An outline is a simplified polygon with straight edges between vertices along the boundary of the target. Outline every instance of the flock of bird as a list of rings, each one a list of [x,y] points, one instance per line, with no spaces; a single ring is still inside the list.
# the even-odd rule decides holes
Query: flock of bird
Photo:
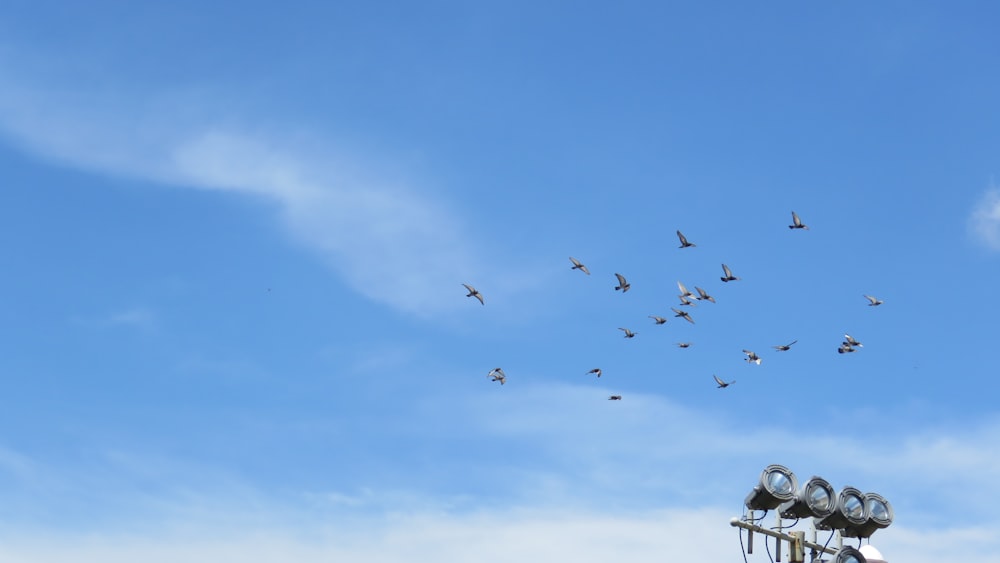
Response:
[[[679,306],[694,306],[696,301],[706,301],[716,303],[715,298],[707,293],[703,288],[695,286],[695,294],[688,290],[681,281],[677,281]],[[838,354],[853,353],[864,345],[849,334],[844,334],[844,339],[837,349]],[[491,370],[487,375],[490,380],[505,385],[507,377],[502,368],[498,367]],[[627,292],[631,287],[625,276],[616,272],[617,285],[613,287],[615,291]],[[476,298],[482,306],[486,304],[482,294],[473,286],[463,283],[467,291],[466,297]],[[746,362],[760,366],[762,359],[753,350],[742,349]],[[740,280],[724,262],[721,281],[726,283]],[[792,211],[792,224],[787,228],[805,230],[809,229],[796,212]],[[587,275],[592,273],[580,260],[571,256],[569,259],[572,264],[571,269],[580,271]],[[671,307],[675,317],[684,319],[694,325],[695,321],[687,311]],[[679,229],[676,234],[680,242],[680,249],[695,247]],[[718,388],[723,389],[735,384],[735,380],[726,381],[713,374],[712,376]],[[794,340],[786,344],[771,346],[775,351],[782,352],[789,351],[798,341]],[[869,306],[878,306],[883,304],[882,300],[870,295],[864,294]],[[635,337],[637,333],[626,327],[618,327],[624,334],[624,338],[630,339]],[[667,318],[655,315],[649,315],[656,325],[662,325],[668,322]],[[593,368],[585,373],[600,378],[603,372],[601,368]],[[689,348],[692,342],[677,342],[679,348]],[[608,400],[621,401],[622,395],[609,395]]]

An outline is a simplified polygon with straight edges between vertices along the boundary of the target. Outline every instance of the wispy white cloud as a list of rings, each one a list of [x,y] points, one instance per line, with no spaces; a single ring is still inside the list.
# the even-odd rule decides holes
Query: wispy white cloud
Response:
[[[154,311],[146,307],[141,306],[137,306],[106,314],[95,316],[76,316],[72,318],[73,322],[86,326],[95,327],[128,327],[142,329],[150,329],[156,326],[156,315]]]
[[[622,402],[605,409],[592,408],[596,402],[605,402],[605,393],[590,386],[560,385],[534,385],[517,391],[517,398],[486,396],[466,399],[467,407],[490,440],[510,440],[537,453],[546,474],[537,478],[540,483],[555,476],[552,493],[587,488],[592,498],[630,498],[635,495],[678,500],[686,503],[723,502],[725,498],[741,500],[766,464],[783,463],[804,478],[820,474],[838,487],[848,485],[882,493],[906,511],[922,506],[926,512],[919,517],[934,520],[955,513],[953,503],[960,502],[962,523],[993,514],[992,499],[1000,495],[1000,482],[991,468],[1000,466],[1000,454],[981,445],[1000,441],[1000,422],[992,418],[963,423],[960,429],[914,425],[901,435],[898,431],[884,432],[874,423],[871,432],[844,434],[819,424],[807,428],[747,422],[726,411],[688,408],[660,396],[628,393]],[[965,493],[970,487],[982,493],[971,497]]]
[[[1000,189],[992,187],[985,192],[977,203],[973,210],[968,223],[970,233],[978,240],[993,250],[1000,250]]]
[[[468,513],[413,512],[393,515],[378,521],[365,520],[363,524],[319,519],[304,527],[283,526],[239,528],[193,521],[181,531],[172,527],[139,534],[42,535],[36,536],[20,534],[0,540],[0,555],[5,561],[39,563],[71,561],[90,563],[190,561],[194,562],[243,561],[250,563],[358,561],[369,563],[395,563],[429,561],[448,563],[523,561],[529,563],[557,561],[600,563],[611,561],[653,562],[702,560],[719,561],[740,559],[747,539],[741,547],[739,531],[729,525],[729,514],[717,508],[694,510],[659,510],[627,514],[610,511],[570,511],[542,508],[518,508]],[[888,560],[915,563],[972,560],[994,563],[1000,560],[995,535],[987,527],[924,529],[901,527],[877,533],[873,542]],[[757,536],[749,561],[770,561],[775,549],[773,541]]]
[[[217,117],[206,117],[179,104],[201,103],[203,115],[220,102],[131,93],[131,97],[73,88],[42,88],[8,79],[0,80],[0,133],[10,142],[40,156],[81,169],[189,187],[227,191],[259,197],[272,204],[294,238],[317,251],[355,290],[370,298],[405,311],[424,314],[466,304],[455,297],[461,281],[482,279],[488,266],[479,261],[460,213],[446,205],[444,198],[375,171],[378,164],[363,164],[355,155],[333,148],[329,141],[303,140],[301,136],[243,129]]]
[[[688,408],[661,398],[632,393],[603,411],[586,408],[604,397],[592,388],[567,385],[541,385],[517,389],[519,396],[470,401],[468,416],[448,419],[485,441],[513,440],[519,448],[537,451],[541,464],[466,460],[468,470],[502,492],[510,480],[522,494],[487,497],[473,493],[456,496],[392,477],[397,489],[387,489],[377,480],[364,487],[340,487],[333,477],[330,490],[280,490],[251,483],[248,476],[198,463],[120,451],[109,453],[105,465],[62,470],[31,461],[32,473],[46,477],[34,487],[60,491],[31,502],[63,503],[74,496],[74,486],[87,486],[88,502],[123,510],[109,525],[89,526],[85,533],[58,531],[74,527],[32,528],[21,523],[0,532],[0,556],[12,561],[212,561],[238,558],[247,562],[344,560],[374,562],[419,561],[657,561],[701,558],[719,560],[740,557],[738,533],[727,521],[739,514],[741,501],[766,463],[783,462],[803,477],[818,473],[839,486],[850,484],[885,494],[896,507],[896,524],[876,534],[873,541],[891,561],[923,562],[972,558],[1000,562],[991,502],[1000,492],[992,467],[1000,466],[1000,454],[982,446],[1000,439],[1000,425],[991,419],[968,423],[960,435],[947,428],[921,427],[903,435],[864,441],[813,428],[805,435],[801,429],[764,424],[747,428],[734,416]],[[24,474],[24,455],[9,450],[0,460],[12,459]],[[442,439],[434,425],[446,422],[422,419],[421,429]],[[454,475],[455,468],[442,459],[443,472]],[[761,547],[749,560],[765,561]],[[108,483],[131,483],[124,490]]]

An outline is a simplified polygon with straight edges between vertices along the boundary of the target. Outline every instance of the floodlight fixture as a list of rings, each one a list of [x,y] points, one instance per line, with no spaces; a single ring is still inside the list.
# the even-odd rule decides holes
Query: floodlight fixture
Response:
[[[864,494],[856,488],[848,486],[843,488],[839,493],[834,512],[823,518],[819,518],[814,521],[816,528],[823,530],[856,528],[866,523],[869,517],[869,509]]]
[[[850,526],[844,530],[844,535],[848,537],[867,538],[871,536],[876,530],[888,527],[892,522],[894,515],[892,508],[887,499],[880,495],[875,493],[866,493],[864,496],[864,502],[868,513],[866,521],[862,525]]]
[[[836,508],[837,496],[832,486],[824,478],[813,476],[798,490],[793,499],[783,503],[778,507],[781,518],[795,518],[812,517],[822,519],[832,514]]]
[[[782,503],[793,499],[798,486],[796,477],[789,469],[781,465],[773,464],[768,466],[763,470],[758,483],[748,495],[745,500],[745,504],[749,510],[768,510],[776,508]]]
[[[838,550],[833,560],[829,563],[867,563],[867,560],[861,551],[853,547],[846,546]]]

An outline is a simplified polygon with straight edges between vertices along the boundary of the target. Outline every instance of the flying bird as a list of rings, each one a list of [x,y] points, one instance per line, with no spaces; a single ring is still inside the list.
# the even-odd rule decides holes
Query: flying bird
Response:
[[[682,311],[675,308],[670,309],[675,312],[675,317],[681,317],[694,325],[695,322],[691,317],[686,311]]]
[[[506,376],[504,372],[501,368],[497,367],[490,371],[487,377],[491,378],[491,381],[500,381],[501,385],[505,384]]]
[[[619,330],[621,330],[625,332],[624,338],[633,338],[636,334],[637,333],[633,332],[626,328],[623,328],[619,327]]]
[[[755,363],[760,366],[761,362],[761,358],[754,352],[743,348],[743,353],[747,356],[746,361],[749,363]]]
[[[774,349],[778,351],[788,351],[791,347],[793,345],[798,342],[795,340],[785,345],[779,345],[773,346]]]
[[[715,298],[706,293],[701,287],[695,286],[695,288],[699,295],[695,298],[698,300],[706,300],[716,304]]]
[[[484,299],[480,292],[473,287],[467,284],[462,284],[469,292],[465,297],[474,297],[478,299],[480,303],[484,305]]]
[[[869,302],[869,306],[877,306],[883,304],[883,301],[873,296],[868,295],[864,295],[864,296]]]
[[[622,400],[622,396],[620,395],[612,395],[610,396],[609,396],[608,400],[618,401]]]
[[[680,241],[681,245],[679,248],[693,247],[697,245],[689,242],[685,236],[677,229],[676,233]]]
[[[792,212],[793,224],[788,226],[791,229],[803,229],[807,230],[810,228],[802,222],[798,215],[793,211]]]
[[[690,342],[678,342],[677,345],[680,348],[688,348],[694,343]]]
[[[682,282],[678,281],[677,283],[680,293],[681,291],[680,296],[685,297],[693,297],[694,295],[686,288]]]
[[[692,302],[687,296],[683,295],[679,295],[678,297],[682,306],[696,306],[696,303]]]
[[[845,340],[842,345],[848,346],[854,348],[859,348],[864,346],[854,338],[848,334],[844,335]]]
[[[622,291],[622,293],[626,292],[630,289],[630,285],[625,278],[625,277],[618,273],[614,273],[618,281],[618,285],[613,289]]]
[[[666,323],[667,319],[665,318],[660,316],[650,315],[649,318],[653,319],[657,325],[661,325]]]
[[[725,388],[735,383],[735,380],[727,382],[724,381],[717,376],[713,374],[713,377],[716,383],[718,388]]]
[[[739,277],[735,277],[732,273],[730,269],[726,264],[721,264],[724,271],[725,276],[720,278],[723,282],[736,281],[740,279]]]
[[[569,259],[573,264],[572,269],[577,269],[581,270],[584,274],[590,275],[590,273],[586,266],[573,257],[569,257]]]
[[[846,343],[841,343],[841,344],[838,348],[838,353],[842,354],[856,352],[856,349]]]
[[[596,374],[597,377],[600,378],[602,374],[602,369],[600,368],[595,368],[588,371],[587,374]]]

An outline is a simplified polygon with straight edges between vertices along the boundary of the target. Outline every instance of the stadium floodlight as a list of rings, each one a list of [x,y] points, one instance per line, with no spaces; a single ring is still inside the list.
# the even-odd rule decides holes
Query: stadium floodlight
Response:
[[[830,563],[867,563],[867,560],[861,551],[853,547],[845,546],[838,551]]]
[[[869,509],[864,494],[859,490],[853,487],[844,487],[838,495],[834,511],[827,517],[815,519],[814,523],[817,529],[826,530],[836,529],[855,528],[865,524],[869,517]]]
[[[805,517],[824,518],[833,513],[836,507],[837,496],[832,486],[823,478],[813,476],[801,487],[792,500],[783,503],[778,507],[781,518],[801,518]]]
[[[781,465],[773,464],[768,466],[763,470],[758,483],[748,495],[745,500],[745,504],[749,510],[768,510],[776,508],[782,503],[793,499],[797,488],[797,479],[789,469]]]
[[[879,494],[873,493],[868,493],[864,495],[864,500],[868,514],[866,520],[863,524],[855,526],[850,526],[845,529],[843,535],[848,537],[867,538],[871,536],[875,531],[889,526],[892,522],[894,514],[891,506],[887,500]]]

